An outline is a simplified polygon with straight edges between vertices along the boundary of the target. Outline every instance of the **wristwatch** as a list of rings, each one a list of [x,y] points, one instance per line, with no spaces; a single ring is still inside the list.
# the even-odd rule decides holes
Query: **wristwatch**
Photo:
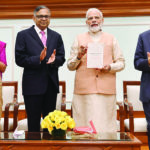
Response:
[[[77,59],[80,60],[82,59],[77,56]]]

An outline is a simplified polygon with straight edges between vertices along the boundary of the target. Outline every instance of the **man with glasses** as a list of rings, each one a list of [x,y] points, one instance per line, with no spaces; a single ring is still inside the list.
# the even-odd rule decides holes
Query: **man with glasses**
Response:
[[[34,11],[33,19],[36,24],[28,29],[22,31],[17,34],[15,49],[15,59],[17,65],[24,68],[23,76],[22,81],[22,88],[27,115],[28,123],[28,131],[32,132],[36,132],[40,131],[40,127],[41,113],[43,118],[51,111],[55,110],[56,104],[57,93],[59,92],[58,68],[64,64],[65,61],[64,54],[65,56],[64,45],[60,34],[48,28],[50,21],[50,10],[45,6],[38,6]]]
[[[75,40],[72,46],[70,59],[69,57],[68,62],[68,66],[69,70],[76,70],[75,83],[73,100],[72,104],[73,112],[73,117],[75,120],[77,126],[89,126],[89,121],[92,120],[95,125],[97,132],[113,132],[117,131],[116,116],[116,72],[120,71],[124,69],[124,59],[118,43],[116,39],[113,35],[106,33],[102,31],[103,15],[101,11],[95,8],[90,8],[86,14],[86,23],[88,28],[88,32],[78,35]]]

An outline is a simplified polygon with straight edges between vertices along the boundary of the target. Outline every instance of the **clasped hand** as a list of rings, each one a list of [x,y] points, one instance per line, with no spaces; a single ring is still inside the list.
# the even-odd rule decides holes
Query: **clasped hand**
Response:
[[[111,70],[111,66],[110,65],[106,65],[102,68],[96,69],[101,71],[100,72],[106,73],[110,71]]]
[[[55,60],[56,50],[55,48],[52,54],[49,58],[47,64],[53,63]],[[46,58],[47,51],[47,47],[44,47],[44,48],[41,53],[40,56],[40,61],[44,60],[45,56]]]
[[[148,63],[150,66],[150,52],[147,52]]]

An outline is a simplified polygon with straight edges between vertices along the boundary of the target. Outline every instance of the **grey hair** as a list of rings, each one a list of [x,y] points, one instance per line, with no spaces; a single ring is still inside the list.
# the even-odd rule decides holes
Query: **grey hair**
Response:
[[[89,8],[86,13],[86,18],[88,18],[88,16],[89,12],[93,11],[97,11],[101,17],[102,18],[103,18],[103,14],[99,9],[95,8]]]
[[[40,11],[42,9],[47,9],[49,12],[51,16],[51,14],[50,9],[47,7],[43,5],[39,5],[41,6],[37,6],[34,11],[34,16],[36,16],[36,13]]]

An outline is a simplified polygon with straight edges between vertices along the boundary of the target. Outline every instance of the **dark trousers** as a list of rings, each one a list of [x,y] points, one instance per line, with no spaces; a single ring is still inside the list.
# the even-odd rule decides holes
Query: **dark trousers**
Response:
[[[39,132],[40,130],[40,126],[41,116],[42,114],[43,118],[50,112],[54,111],[56,107],[56,103],[57,93],[54,85],[52,84],[54,83],[50,83],[47,89],[47,90],[44,94],[40,95],[24,95],[24,99],[27,116],[28,122],[28,131],[31,132]]]
[[[150,102],[143,102],[143,106],[146,118],[147,122],[147,126],[148,136],[148,140],[149,150],[150,148]]]

